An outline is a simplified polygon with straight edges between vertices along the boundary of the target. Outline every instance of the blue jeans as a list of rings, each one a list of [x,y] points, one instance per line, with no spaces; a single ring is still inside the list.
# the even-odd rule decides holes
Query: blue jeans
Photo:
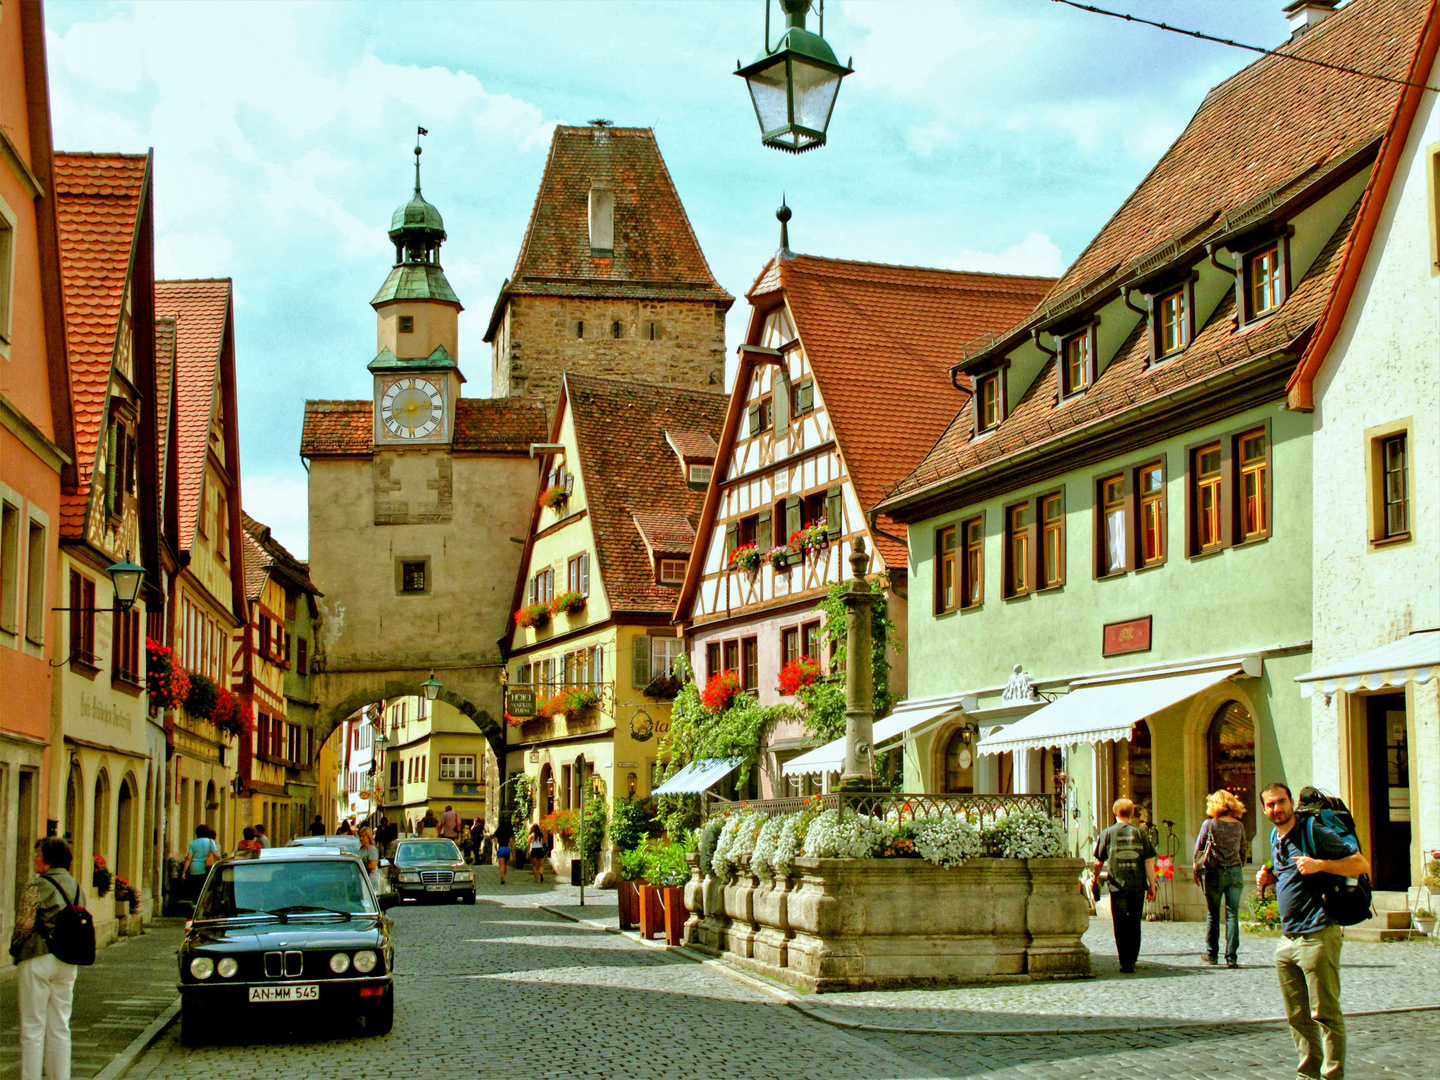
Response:
[[[1225,955],[1227,962],[1235,962],[1238,956],[1239,940],[1239,924],[1238,913],[1244,881],[1243,868],[1235,867],[1204,872],[1204,885],[1208,911],[1206,926],[1206,954],[1212,961],[1218,958],[1220,907],[1223,899],[1225,907],[1226,939],[1226,950]]]

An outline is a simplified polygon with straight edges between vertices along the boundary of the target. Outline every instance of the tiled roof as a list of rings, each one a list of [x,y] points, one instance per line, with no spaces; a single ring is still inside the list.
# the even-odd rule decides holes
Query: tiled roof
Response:
[[[664,435],[668,429],[720,434],[728,404],[728,395],[636,382],[566,373],[564,394],[575,431],[599,566],[612,611],[671,613],[679,587],[657,585],[646,534],[674,546],[689,528],[691,542],[704,501],[705,491],[691,489]],[[689,554],[688,545],[665,547],[666,553]]]
[[[783,289],[857,495],[867,512],[879,501],[885,490],[914,469],[967,400],[968,392],[954,388],[947,369],[958,360],[963,342],[1012,324],[1030,310],[1054,279],[897,266],[798,255],[790,259],[775,258],[750,293],[753,304],[763,310],[765,293]],[[905,566],[905,546],[877,535],[876,543],[889,566]],[[903,532],[903,527],[892,526],[884,531]]]
[[[713,463],[718,449],[716,441],[709,433],[684,430],[667,430],[665,434],[668,442],[680,458],[698,464]]]
[[[54,176],[67,346],[74,413],[77,487],[62,496],[62,534],[81,536],[104,413],[117,333],[139,217],[145,195],[148,155],[60,153],[54,155]]]
[[[531,443],[545,442],[548,437],[544,407],[513,399],[462,398],[456,401],[454,446],[455,451],[497,453],[527,452]],[[373,452],[373,406],[371,401],[338,401],[310,400],[306,402],[301,442],[301,455],[308,457],[361,455],[368,456]]]
[[[175,368],[176,322],[175,318],[155,318],[155,367],[158,465],[157,490],[163,494],[166,490],[165,471],[169,465],[169,455],[168,450],[171,431],[171,406],[173,398]]]
[[[653,553],[658,554],[688,556],[694,546],[695,532],[690,521],[682,515],[664,512],[635,512],[633,516],[635,524],[648,548]]]
[[[705,300],[729,305],[734,301],[713,276],[698,243],[650,128],[560,127],[556,128],[528,227],[511,277],[502,291],[485,340],[491,339],[507,298],[512,295],[542,295]],[[614,197],[613,257],[592,256],[589,229],[589,199],[592,184],[609,187]]]
[[[1283,186],[1302,172],[1319,170],[1384,134],[1401,88],[1395,84],[1267,55],[1211,90],[1183,133],[1055,285],[1054,298],[1097,278],[1113,267],[1127,268],[1164,242],[1192,234],[1228,212]],[[1404,79],[1432,0],[1354,0],[1277,51]]]
[[[257,521],[242,510],[242,530],[245,542],[245,575],[247,597],[257,599],[263,586],[265,573],[273,567],[290,577],[297,586],[316,595],[321,595],[309,579],[308,564],[295,558],[273,535],[270,528]]]
[[[198,525],[210,429],[230,308],[232,285],[230,279],[159,281],[155,283],[156,317],[175,319],[175,413],[179,503],[180,550],[190,551]]]
[[[1117,282],[1171,240],[1187,246],[1251,217],[1251,208],[1275,203],[1380,138],[1388,128],[1401,86],[1268,55],[1211,90],[1182,134],[1061,279],[1039,308],[1043,311],[1070,295],[1095,292],[1095,282]],[[1222,303],[1180,359],[1151,369],[1142,325],[1081,400],[1056,409],[1053,361],[994,435],[972,439],[973,413],[967,405],[918,469],[893,488],[892,498],[909,497],[1002,458],[1178,390],[1219,370],[1276,352],[1306,337],[1321,312],[1355,215],[1353,211],[1275,317],[1237,333],[1232,324],[1234,296]],[[1281,51],[1404,79],[1430,8],[1429,0],[1356,0],[1283,47]]]
[[[1227,369],[1238,369],[1253,361],[1262,361],[1281,350],[1300,347],[1321,312],[1340,263],[1339,253],[1356,219],[1357,202],[1277,314],[1238,332],[1234,328],[1234,291],[1230,291],[1192,343],[1177,359],[1151,367],[1148,323],[1142,319],[1114,359],[1080,399],[1056,409],[1057,377],[1055,361],[1050,360],[1015,408],[995,432],[978,440],[973,438],[973,403],[968,403],[920,466],[893,489],[892,498],[906,497],[1023,450],[1030,449],[1185,388]]]

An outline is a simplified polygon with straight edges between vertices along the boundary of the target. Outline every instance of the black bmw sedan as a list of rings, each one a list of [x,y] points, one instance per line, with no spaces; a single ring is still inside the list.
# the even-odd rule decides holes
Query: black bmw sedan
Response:
[[[226,860],[210,870],[178,952],[182,1041],[193,1045],[226,1031],[238,1031],[254,1020],[318,1018],[361,1023],[368,1034],[386,1035],[394,1024],[393,951],[390,922],[382,911],[397,902],[392,896],[376,897],[358,860],[347,854],[326,855],[283,849],[265,850],[260,858]]]

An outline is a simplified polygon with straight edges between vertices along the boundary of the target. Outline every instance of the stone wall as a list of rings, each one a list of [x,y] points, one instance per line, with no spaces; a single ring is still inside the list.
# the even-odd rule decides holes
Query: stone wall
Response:
[[[1091,956],[1081,940],[1089,924],[1088,908],[1076,885],[1083,863],[1070,859],[974,859],[955,870],[912,859],[799,859],[788,879],[759,879],[745,868],[729,883],[701,876],[696,866],[686,890],[686,943],[795,986],[813,991],[926,986],[1020,978],[1041,979],[1089,977]]]
[[[709,301],[593,299],[521,296],[512,298],[492,343],[492,397],[519,397],[543,402],[552,414],[564,371],[719,391],[723,389],[725,350],[725,309]],[[658,339],[647,338],[649,323],[658,323]],[[620,323],[620,336],[614,337],[614,323]]]

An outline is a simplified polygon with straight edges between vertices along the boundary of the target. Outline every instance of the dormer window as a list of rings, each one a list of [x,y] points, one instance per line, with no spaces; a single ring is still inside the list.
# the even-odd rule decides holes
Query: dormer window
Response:
[[[1061,378],[1060,397],[1066,397],[1082,392],[1093,383],[1095,376],[1095,352],[1094,329],[1093,325],[1061,339]]]
[[[1189,286],[1185,285],[1157,296],[1154,301],[1155,341],[1155,353],[1157,359],[1182,350],[1190,343],[1191,334]]]
[[[713,465],[704,465],[690,464],[688,468],[688,481],[690,485],[704,486],[709,484],[713,470]]]
[[[977,433],[988,431],[997,427],[1003,417],[1002,372],[998,370],[976,378],[975,383]]]
[[[1277,242],[1250,253],[1244,258],[1244,308],[1247,321],[1258,319],[1276,310],[1284,300],[1284,273],[1281,244]]]
[[[398,316],[398,333],[414,333],[414,321],[413,316]]]
[[[659,561],[659,583],[663,585],[677,585],[683,583],[686,569],[686,559],[662,558]]]

